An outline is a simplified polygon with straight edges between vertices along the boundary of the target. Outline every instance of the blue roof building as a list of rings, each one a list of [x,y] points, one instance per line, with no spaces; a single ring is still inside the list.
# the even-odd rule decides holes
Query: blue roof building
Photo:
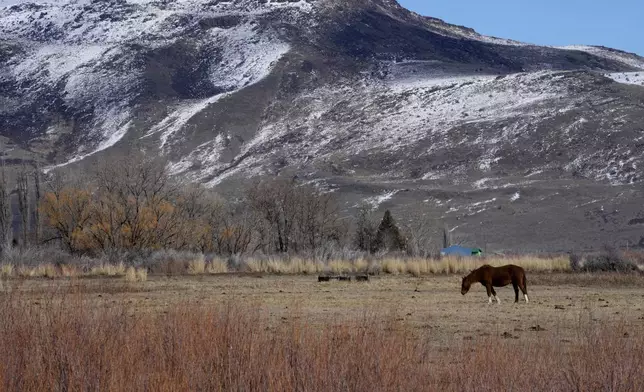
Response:
[[[457,245],[453,245],[444,249],[443,247],[440,252],[441,256],[481,256],[483,251],[479,248],[470,248]]]

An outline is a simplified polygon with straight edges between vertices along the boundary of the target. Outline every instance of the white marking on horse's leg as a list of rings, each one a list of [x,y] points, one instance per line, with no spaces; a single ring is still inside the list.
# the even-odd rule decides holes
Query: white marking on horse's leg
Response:
[[[502,303],[501,302],[498,296],[495,295],[495,298],[498,304]]]
[[[528,295],[526,294],[524,294],[524,297],[527,304],[529,302]]]
[[[491,304],[492,302],[492,296],[489,296],[488,299],[488,303]]]

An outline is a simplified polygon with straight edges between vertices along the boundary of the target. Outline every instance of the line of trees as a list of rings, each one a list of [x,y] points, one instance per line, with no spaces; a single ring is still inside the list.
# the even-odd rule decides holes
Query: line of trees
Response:
[[[22,168],[16,177],[14,191],[10,192],[4,168],[0,172],[0,237],[2,249],[10,246],[13,235],[19,237],[21,245],[57,242],[70,253],[119,255],[125,252],[146,252],[162,249],[186,250],[226,255],[257,253],[308,253],[325,257],[332,249],[349,248],[370,252],[409,250],[418,245],[414,235],[404,235],[388,210],[378,225],[370,207],[362,206],[356,216],[343,216],[334,193],[321,191],[314,186],[289,178],[264,179],[248,186],[239,200],[225,200],[212,191],[197,185],[184,183],[171,176],[164,161],[139,154],[99,162],[91,170],[81,173],[72,171],[53,173],[44,178],[40,170]],[[20,216],[20,229],[15,232],[11,222],[14,215]],[[15,210],[11,208],[11,192],[15,195]]]

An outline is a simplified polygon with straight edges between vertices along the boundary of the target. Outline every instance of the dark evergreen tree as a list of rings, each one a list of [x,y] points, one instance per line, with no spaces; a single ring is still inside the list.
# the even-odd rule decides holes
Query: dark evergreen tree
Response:
[[[389,251],[403,251],[406,247],[406,241],[404,237],[401,233],[390,211],[388,209],[385,213],[377,231],[375,240],[372,247],[373,252],[384,250]]]

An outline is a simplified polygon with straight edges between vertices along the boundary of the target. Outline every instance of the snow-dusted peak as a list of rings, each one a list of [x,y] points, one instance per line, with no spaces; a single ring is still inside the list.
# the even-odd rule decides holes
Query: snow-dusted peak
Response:
[[[582,51],[597,56],[623,63],[635,69],[644,70],[644,58],[633,53],[629,53],[613,49],[598,46],[576,45],[560,47],[560,49]]]
[[[303,0],[296,2],[285,2],[248,0],[225,2],[206,0],[182,0],[164,1],[142,0],[116,0],[112,1],[86,0],[72,0],[68,1],[56,0],[29,2],[6,1],[0,4],[0,31],[6,39],[18,39],[39,42],[54,42],[76,44],[82,43],[109,44],[127,41],[133,42],[142,41],[149,42],[177,38],[192,28],[199,26],[229,26],[234,17],[251,17],[279,9],[290,9],[302,12],[311,11],[311,5]]]

